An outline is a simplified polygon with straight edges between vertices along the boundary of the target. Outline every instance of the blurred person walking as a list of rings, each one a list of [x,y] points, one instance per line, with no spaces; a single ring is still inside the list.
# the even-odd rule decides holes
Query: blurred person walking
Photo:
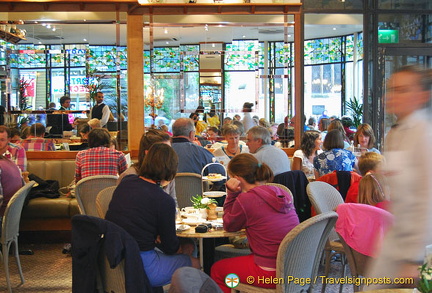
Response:
[[[393,279],[399,277],[408,277],[417,279],[419,275],[419,266],[423,264],[425,253],[425,246],[432,243],[432,179],[432,157],[428,155],[432,141],[432,132],[424,130],[429,128],[430,120],[427,110],[422,108],[430,101],[432,79],[430,70],[426,70],[413,66],[404,66],[393,74],[388,81],[386,97],[387,113],[397,115],[397,126],[392,128],[387,136],[384,151],[386,159],[386,173],[391,191],[391,199],[390,210],[395,216],[394,225],[385,238],[377,259],[372,264],[366,276],[373,277],[387,277]],[[400,285],[373,285],[365,289],[369,290]],[[411,286],[415,286],[415,281]]]

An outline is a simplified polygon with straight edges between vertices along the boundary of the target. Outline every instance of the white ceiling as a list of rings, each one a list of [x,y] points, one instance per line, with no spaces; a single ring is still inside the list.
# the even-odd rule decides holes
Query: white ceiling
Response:
[[[235,39],[256,39],[264,41],[284,40],[284,34],[283,19],[279,16],[270,16],[245,15],[239,16],[196,17],[172,16],[155,20],[154,33],[154,46],[175,46],[181,44],[196,44],[202,42],[230,42]],[[27,31],[27,40],[22,43],[61,44],[88,43],[92,45],[116,44],[116,39],[121,46],[126,45],[126,28],[125,19],[119,19],[121,24],[117,24],[111,14],[105,15],[82,15],[89,18],[84,20],[63,15],[59,16],[64,20],[58,20],[51,15],[40,15],[35,13],[27,15],[8,13],[9,20],[12,16],[15,20],[24,19],[26,24],[17,26]],[[361,15],[305,15],[305,39],[343,35],[349,34],[363,30]],[[149,28],[144,23],[144,40],[147,45],[150,40]],[[293,41],[293,27],[287,27],[286,33],[288,41]],[[51,29],[41,25],[50,23]],[[55,31],[51,30],[55,27]]]

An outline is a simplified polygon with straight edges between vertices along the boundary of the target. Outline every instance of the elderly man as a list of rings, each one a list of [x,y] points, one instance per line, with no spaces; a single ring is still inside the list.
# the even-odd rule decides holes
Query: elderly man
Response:
[[[275,176],[285,172],[290,171],[290,162],[288,157],[286,153],[280,149],[275,147],[271,145],[271,135],[268,129],[261,126],[256,126],[249,129],[247,133],[247,146],[249,147],[249,151],[257,158],[260,163],[264,163],[268,165],[273,172]]]
[[[0,124],[0,155],[12,160],[19,168],[22,172],[26,171],[27,165],[27,161],[26,154],[25,150],[21,146],[11,143],[11,132],[9,128]]]
[[[52,140],[44,138],[45,134],[45,130],[46,130],[44,125],[40,123],[34,123],[30,128],[30,134],[27,139],[22,140],[21,145],[26,151],[56,151],[55,146]]]
[[[188,172],[200,174],[203,168],[206,164],[211,163],[214,155],[204,148],[193,143],[195,136],[195,128],[193,120],[188,118],[179,118],[174,123],[172,127],[173,134],[172,145],[173,148],[179,157],[178,172]],[[218,166],[210,166],[207,171],[213,173],[218,173],[223,174],[224,172],[222,167]]]

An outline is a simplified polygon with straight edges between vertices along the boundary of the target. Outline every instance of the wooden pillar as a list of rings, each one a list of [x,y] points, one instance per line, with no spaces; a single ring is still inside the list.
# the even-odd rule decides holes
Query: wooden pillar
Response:
[[[143,55],[143,15],[128,15],[127,20],[127,40],[128,86],[128,141],[129,151],[136,153],[139,149],[140,138],[144,132],[144,78]]]
[[[294,104],[295,112],[295,123],[294,127],[295,143],[295,149],[300,149],[301,137],[304,130],[304,124],[302,120],[304,113],[304,15],[300,9],[300,13],[295,14],[294,43],[294,54],[295,58],[294,62],[295,78],[295,106]]]

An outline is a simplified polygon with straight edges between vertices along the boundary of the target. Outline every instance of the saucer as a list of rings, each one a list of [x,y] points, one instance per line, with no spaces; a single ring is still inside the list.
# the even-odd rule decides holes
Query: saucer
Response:
[[[185,224],[195,226],[200,224],[204,221],[201,219],[190,219],[187,218],[182,220],[182,222]]]
[[[190,229],[190,226],[188,225],[182,224],[180,225],[176,225],[176,231],[181,232],[181,231],[185,231]]]

